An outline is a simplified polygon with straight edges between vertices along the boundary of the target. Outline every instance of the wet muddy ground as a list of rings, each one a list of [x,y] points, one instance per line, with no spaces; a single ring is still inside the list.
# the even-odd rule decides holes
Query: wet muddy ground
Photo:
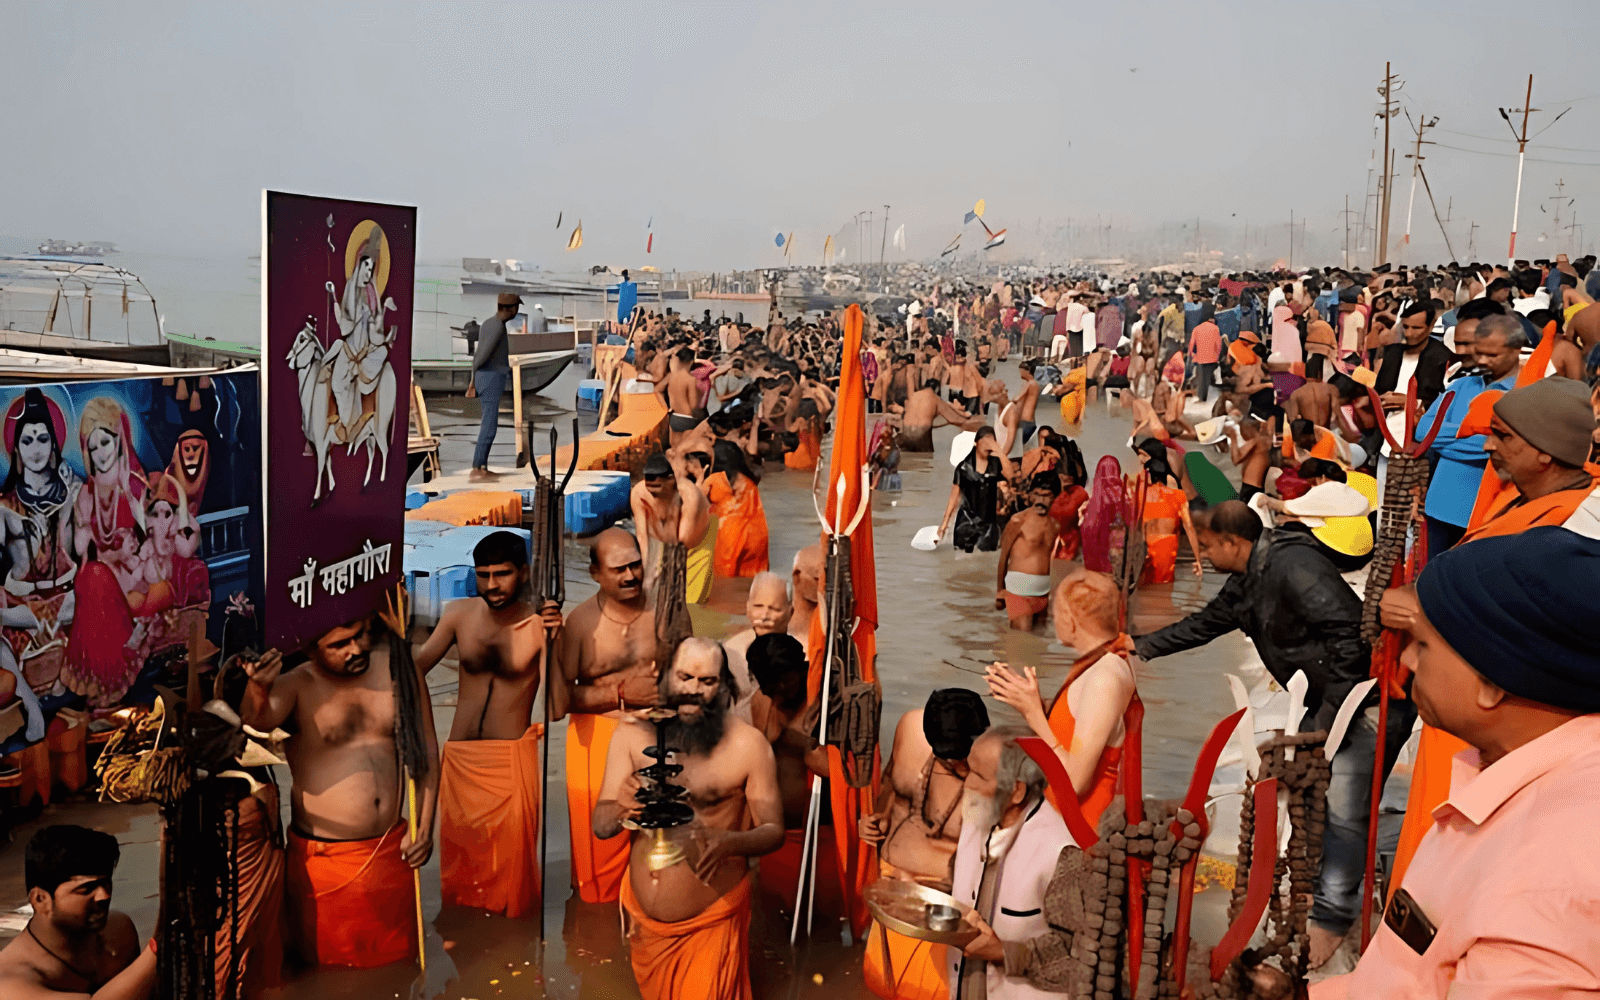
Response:
[[[903,712],[920,706],[935,687],[966,686],[982,691],[982,669],[993,659],[1038,667],[1047,697],[1055,691],[1074,657],[1048,633],[1014,633],[994,604],[995,553],[918,552],[908,545],[918,528],[939,522],[950,489],[949,427],[934,432],[939,454],[907,454],[902,461],[903,492],[875,494],[873,506],[879,593],[878,669],[883,682],[885,739]],[[559,725],[553,739],[545,944],[536,919],[513,921],[477,912],[440,912],[437,853],[423,874],[429,976],[420,984],[414,967],[301,973],[277,995],[284,998],[442,998],[629,997],[637,994],[618,931],[617,909],[569,902],[566,806],[562,783],[563,735]],[[1264,703],[1271,693],[1248,641],[1235,633],[1204,648],[1145,664],[1138,682],[1145,706],[1145,793],[1165,798],[1182,796],[1201,743],[1213,725],[1234,709],[1224,674],[1239,671]],[[22,843],[43,822],[78,822],[115,832],[125,845],[115,898],[146,933],[155,924],[158,828],[152,809],[67,801],[15,831],[15,843],[0,851],[0,937],[21,931]],[[821,919],[808,940],[790,948],[788,913],[758,896],[751,936],[751,974],[759,997],[856,997],[869,995],[861,984],[861,948],[845,946],[840,923]],[[779,468],[768,472],[760,484],[770,528],[772,567],[786,573],[797,550],[818,540],[818,525],[808,493],[812,476]],[[1223,577],[1209,571],[1201,581],[1182,571],[1176,584],[1142,589],[1133,605],[1130,632],[1147,632],[1200,607],[1219,588]],[[477,402],[429,400],[434,432],[443,434],[446,470],[466,466],[478,423]],[[1127,417],[1103,405],[1092,406],[1076,436],[1091,471],[1102,454],[1114,454],[1130,468]],[[710,604],[695,612],[698,633],[722,637],[743,629],[744,581],[718,581]],[[530,416],[555,422],[567,440],[578,373],[571,368],[542,395],[526,398]],[[443,665],[428,678],[441,740],[451,725],[456,675]],[[568,609],[594,592],[581,541],[567,542]],[[1219,887],[1203,893],[1196,920],[1196,937],[1215,940],[1227,894]],[[509,470],[514,463],[508,401],[490,466]],[[1234,840],[1221,828],[1207,848],[1231,861]],[[1217,826],[1231,828],[1238,798],[1221,798]],[[1060,427],[1054,402],[1043,402],[1036,420]],[[1238,765],[1224,766],[1213,789],[1238,781]],[[1008,708],[990,701],[994,721],[1017,721]],[[1014,387],[1020,382],[1013,363],[998,371]]]

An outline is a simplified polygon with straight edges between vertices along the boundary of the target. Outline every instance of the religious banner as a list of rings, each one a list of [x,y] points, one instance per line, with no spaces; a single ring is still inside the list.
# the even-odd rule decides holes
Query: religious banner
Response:
[[[415,208],[267,192],[263,199],[263,359],[262,424],[266,445],[265,643],[287,650],[380,607],[400,577],[403,547],[416,221]]]
[[[96,711],[153,701],[157,683],[181,691],[187,679],[187,647],[199,627],[202,655],[254,640],[254,611],[262,602],[260,455],[258,375],[243,373],[209,376],[182,376],[0,387],[0,527],[5,534],[0,553],[0,753],[43,740],[50,717],[65,709]]]

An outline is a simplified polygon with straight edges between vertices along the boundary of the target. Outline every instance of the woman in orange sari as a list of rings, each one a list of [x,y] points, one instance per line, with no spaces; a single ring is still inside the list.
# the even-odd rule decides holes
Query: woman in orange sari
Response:
[[[713,471],[706,481],[706,490],[719,524],[713,561],[714,572],[717,577],[753,577],[769,568],[768,543],[768,527],[757,483],[757,477],[748,464],[744,453],[733,440],[723,439],[715,442]]]
[[[1179,480],[1168,464],[1166,447],[1162,442],[1147,438],[1139,444],[1136,453],[1144,465],[1149,478],[1144,509],[1144,527],[1147,551],[1147,557],[1140,584],[1174,583],[1176,562],[1179,546],[1178,529],[1180,522],[1188,537],[1195,559],[1195,573],[1197,577],[1204,575],[1198,543],[1188,507],[1188,495],[1179,487]]]

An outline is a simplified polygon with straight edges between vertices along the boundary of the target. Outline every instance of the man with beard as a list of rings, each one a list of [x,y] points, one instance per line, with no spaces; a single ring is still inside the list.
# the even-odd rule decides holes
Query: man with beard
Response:
[[[125,912],[111,910],[112,876],[120,856],[120,846],[112,835],[74,825],[51,825],[37,831],[26,846],[25,881],[32,914],[24,931],[0,951],[0,994],[11,1000],[44,1000],[64,996],[104,998],[108,1000],[143,1000],[154,995],[157,973],[155,944],[142,949],[134,923]]]
[[[544,680],[548,659],[547,632],[561,629],[560,606],[549,600],[537,613],[524,595],[529,580],[525,540],[510,531],[498,531],[484,537],[473,550],[478,596],[450,602],[415,661],[426,675],[454,645],[459,659],[458,704],[441,762],[440,805],[441,894],[444,904],[474,907],[518,918],[536,910],[541,900],[537,850],[541,819],[539,742],[544,726],[531,723],[534,700]],[[565,715],[566,685],[556,684],[548,689],[551,720]]]
[[[1031,735],[1026,729],[994,729],[975,740],[964,785],[960,841],[954,859],[953,897],[971,907],[964,919],[980,933],[959,952],[950,949],[947,960],[951,1000],[1006,1000],[1041,997],[1052,987],[1040,979],[1037,964],[1023,961],[1028,952],[1016,946],[1051,932],[1043,914],[1045,895],[1061,851],[1073,841],[1060,813],[1045,801],[1046,779],[1037,764],[1016,744],[1016,738]]]
[[[599,533],[590,550],[590,574],[599,586],[599,592],[575,608],[569,616],[559,645],[569,719],[566,743],[566,780],[572,848],[573,879],[584,903],[616,902],[627,863],[626,843],[593,838],[591,817],[599,797],[610,741],[628,710],[654,706],[657,694],[655,617],[642,584],[643,570],[639,548],[631,534],[616,527]]]
[[[1010,628],[1030,632],[1047,609],[1050,585],[1051,556],[1060,525],[1048,514],[1060,489],[1060,476],[1053,471],[1039,472],[1030,481],[1027,495],[1029,506],[1009,519],[1002,533],[997,572],[996,610],[1006,610]]]
[[[733,706],[733,712],[746,722],[751,721],[751,703],[757,687],[752,681],[747,654],[753,642],[760,636],[776,633],[786,634],[794,611],[786,582],[775,573],[764,571],[752,578],[745,611],[751,626],[723,643],[730,662],[730,668],[740,693]]]
[[[771,744],[776,761],[778,786],[783,810],[785,837],[781,849],[762,858],[759,873],[761,886],[793,907],[796,896],[812,776],[828,777],[828,757],[814,736],[820,712],[820,700],[806,705],[808,663],[803,644],[791,636],[773,631],[755,638],[748,648],[749,672],[759,689],[751,703],[753,724]],[[837,866],[826,862],[818,867],[817,906],[826,914],[840,913]],[[819,829],[818,844],[832,844],[834,836],[831,824]]]
[[[896,726],[890,757],[883,769],[884,780],[873,812],[862,817],[858,829],[862,840],[878,848],[880,877],[920,882],[939,888],[948,888],[962,821],[960,808],[973,740],[989,728],[989,718],[981,698],[971,690],[951,688],[932,691],[924,709],[907,712]],[[942,1000],[949,995],[944,947],[912,939],[876,924],[869,930],[864,959],[864,978],[869,989],[886,1000]]]
[[[783,842],[783,815],[772,748],[760,732],[727,712],[736,694],[724,651],[710,639],[690,637],[680,644],[659,686],[661,704],[678,712],[660,727],[660,738],[672,751],[671,762],[684,768],[673,781],[688,790],[695,821],[664,834],[684,852],[684,860],[659,870],[652,870],[652,836],[632,837],[628,876],[623,883],[620,897],[628,919],[632,967],[644,1000],[747,1000],[751,995],[748,966],[751,887],[749,859],[774,852]],[[610,746],[601,793],[593,815],[593,833],[602,840],[616,838],[639,813],[637,771],[656,762],[643,752],[658,741],[654,726],[630,725],[620,728]]]
[[[430,766],[416,776],[420,796],[416,839],[406,832],[400,738],[422,740],[427,761],[439,759],[431,708],[422,676],[398,677],[394,671],[415,666],[392,661],[393,642],[374,643],[375,621],[366,617],[326,631],[310,645],[307,662],[285,672],[277,650],[242,665],[249,679],[240,713],[243,723],[265,732],[286,724],[294,734],[286,745],[292,788],[286,879],[290,935],[304,961],[314,964],[372,967],[412,958],[417,950],[412,870],[421,868],[430,858],[439,769]],[[400,709],[409,695],[396,689],[409,682],[424,695],[415,701],[417,719],[402,719]],[[417,734],[401,734],[400,726],[417,725]]]

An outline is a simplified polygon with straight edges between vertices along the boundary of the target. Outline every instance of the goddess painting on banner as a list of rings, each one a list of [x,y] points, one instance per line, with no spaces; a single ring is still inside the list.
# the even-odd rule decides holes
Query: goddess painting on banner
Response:
[[[0,629],[0,752],[10,752],[18,739],[37,742],[50,715],[65,707],[108,710],[130,699],[148,701],[155,683],[178,683],[194,629],[221,639],[223,622],[208,615],[214,592],[225,598],[259,602],[259,566],[251,567],[260,538],[256,375],[248,374],[173,380],[148,379],[0,389],[4,418],[0,429]]]

